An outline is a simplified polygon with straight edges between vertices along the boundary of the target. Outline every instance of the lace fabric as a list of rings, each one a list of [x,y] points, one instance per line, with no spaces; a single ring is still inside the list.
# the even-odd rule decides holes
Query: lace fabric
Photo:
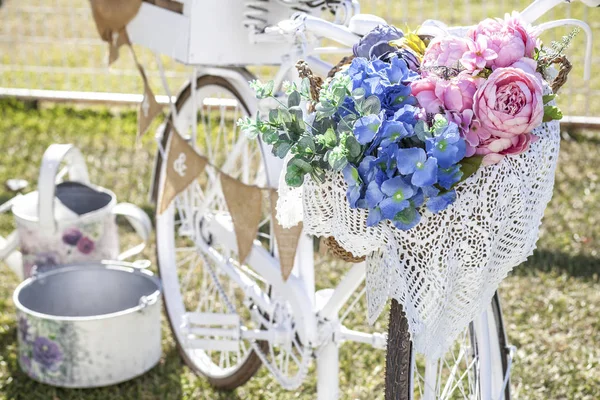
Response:
[[[341,173],[329,172],[323,184],[307,179],[301,189],[288,187],[282,182],[277,210],[277,216],[281,224],[290,227],[303,220],[306,233],[318,236],[333,236],[342,247],[356,256],[367,256],[367,285],[368,319],[371,324],[377,319],[389,298],[394,298],[402,304],[408,318],[410,330],[417,352],[436,358],[445,353],[461,331],[486,308],[499,284],[514,267],[525,261],[535,248],[544,211],[552,195],[555,171],[560,142],[560,128],[556,120],[537,127],[534,132],[539,138],[526,153],[507,157],[497,165],[482,167],[472,176],[457,186],[457,200],[444,211],[434,214],[422,208],[422,219],[416,227],[408,231],[398,230],[387,220],[373,227],[366,227],[367,210],[349,208],[346,197],[347,186]]]

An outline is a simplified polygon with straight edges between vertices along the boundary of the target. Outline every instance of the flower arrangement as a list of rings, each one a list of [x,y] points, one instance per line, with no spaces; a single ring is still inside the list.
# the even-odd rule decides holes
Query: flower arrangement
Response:
[[[549,61],[556,53],[542,48],[533,29],[523,24],[516,13],[501,19],[487,19],[470,29],[466,37],[447,36],[423,39],[414,33],[405,33],[391,26],[379,26],[366,35],[354,46],[352,63],[322,84],[318,98],[312,98],[309,80],[304,79],[300,85],[286,84],[287,104],[283,104],[276,96],[273,83],[251,82],[258,99],[275,98],[281,105],[270,111],[268,119],[246,118],[238,122],[251,138],[260,135],[279,158],[288,157],[285,175],[287,185],[297,187],[302,185],[306,176],[320,183],[327,171],[341,171],[347,186],[347,199],[350,207],[368,210],[367,227],[389,219],[397,229],[408,230],[419,224],[424,207],[434,214],[444,210],[457,199],[455,187],[480,168],[499,163],[505,158],[526,152],[537,137],[531,132],[544,122],[562,118],[561,110],[550,104],[555,95],[543,95]],[[305,118],[301,104],[303,100],[309,103],[310,114]]]

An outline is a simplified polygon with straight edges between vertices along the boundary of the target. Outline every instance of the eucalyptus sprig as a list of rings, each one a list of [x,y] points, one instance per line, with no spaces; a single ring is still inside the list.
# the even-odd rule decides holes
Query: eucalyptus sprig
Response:
[[[251,138],[261,137],[266,144],[271,145],[273,154],[280,158],[284,158],[289,154],[293,155],[286,167],[285,181],[289,186],[297,187],[302,185],[307,174],[317,181],[322,181],[326,170],[330,169],[341,171],[349,161],[358,161],[365,150],[357,141],[352,132],[353,122],[360,117],[361,111],[368,113],[380,106],[378,99],[376,103],[370,97],[364,100],[364,93],[355,93],[357,100],[357,107],[360,111],[351,110],[344,106],[344,101],[350,94],[350,79],[344,75],[337,75],[320,92],[315,114],[305,119],[302,105],[302,101],[312,101],[308,79],[304,79],[299,85],[292,83],[285,83],[283,88],[288,98],[285,104],[274,92],[274,82],[263,83],[257,80],[250,83],[259,99],[273,98],[280,106],[271,110],[265,119],[258,114],[254,117],[243,117],[238,122],[239,127]],[[345,109],[346,116],[337,122],[335,116],[340,109]],[[362,105],[363,110],[358,105]]]

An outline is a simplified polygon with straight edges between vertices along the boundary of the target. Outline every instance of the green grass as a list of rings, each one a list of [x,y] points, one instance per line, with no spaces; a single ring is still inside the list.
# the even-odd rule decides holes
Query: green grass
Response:
[[[600,141],[596,134],[574,133],[564,134],[554,197],[546,213],[542,233],[536,253],[501,285],[501,292],[510,341],[519,348],[511,386],[518,399],[595,399],[600,391],[600,323],[600,283],[598,278],[600,227],[600,167],[593,161],[600,158]],[[154,146],[150,135],[135,143],[136,122],[134,110],[82,109],[65,106],[36,107],[16,101],[1,100],[0,105],[0,182],[13,177],[28,179],[34,189],[41,156],[46,147],[52,142],[73,142],[83,150],[94,182],[114,190],[122,201],[132,201],[153,212],[146,199]],[[39,384],[27,378],[18,368],[15,318],[11,295],[17,282],[5,266],[0,265],[0,399],[52,400],[99,399],[315,399],[315,371],[312,367],[307,382],[294,392],[283,391],[264,368],[246,385],[232,392],[217,392],[182,364],[166,322],[163,331],[163,357],[159,365],[146,375],[132,381],[105,389],[83,390],[62,390]],[[355,344],[345,344],[342,348],[340,382],[344,399],[379,399],[383,397],[384,352]],[[340,278],[346,266],[333,262],[324,262],[317,269],[318,288],[332,287]],[[350,317],[350,326],[367,328],[365,304],[361,303],[356,313]],[[0,235],[13,229],[11,215],[0,215]],[[377,323],[377,330],[385,330],[387,323],[385,314]],[[0,202],[9,199],[12,195],[0,187]],[[122,232],[125,242],[135,240],[124,226]],[[154,245],[144,252],[144,256],[154,261]]]
[[[120,58],[110,69],[106,68],[107,49],[105,44],[99,40],[92,20],[90,7],[87,0],[58,0],[51,2],[36,0],[6,0],[0,10],[0,67],[0,87],[40,89],[137,93],[142,93],[142,82],[127,49],[122,49]],[[488,17],[499,17],[512,10],[523,10],[532,0],[432,0],[425,3],[414,0],[361,0],[361,12],[375,14],[402,28],[409,27],[414,29],[426,19],[438,19],[449,25],[470,25]],[[583,82],[584,33],[580,33],[568,53],[574,67],[569,77],[569,83],[562,91],[563,97],[559,101],[566,115],[598,115],[600,111],[600,74],[593,74],[590,82]],[[559,6],[539,22],[561,18],[579,18],[589,21],[595,34],[594,51],[596,65],[600,55],[600,35],[599,10],[591,10],[579,2]],[[146,69],[152,86],[157,93],[163,93],[154,54],[136,45],[137,56]],[[171,91],[175,92],[191,73],[189,69],[166,57],[162,57],[168,76]],[[569,32],[571,28],[563,28],[543,34],[542,38],[546,43]],[[211,32],[206,32],[207,37],[211,37]],[[261,73],[263,69],[252,69]]]

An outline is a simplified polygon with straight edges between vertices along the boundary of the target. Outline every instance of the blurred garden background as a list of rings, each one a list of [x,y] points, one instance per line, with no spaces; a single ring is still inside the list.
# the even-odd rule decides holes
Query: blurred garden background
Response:
[[[87,0],[3,0],[0,4],[0,108],[0,204],[14,196],[3,185],[9,178],[21,178],[30,181],[29,190],[34,190],[42,154],[50,143],[74,143],[85,153],[93,182],[113,190],[121,201],[135,202],[152,214],[154,209],[147,196],[156,146],[152,134],[161,121],[156,121],[148,134],[137,141],[136,106],[111,103],[94,104],[73,102],[63,103],[15,99],[8,95],[26,93],[30,90],[93,92],[140,95],[142,83],[129,54],[123,50],[120,60],[109,70],[106,66],[106,45],[98,39]],[[546,212],[538,247],[534,255],[506,279],[500,290],[510,342],[518,348],[512,380],[513,396],[518,399],[598,399],[600,395],[600,218],[600,132],[564,127],[554,198]],[[315,395],[315,374],[313,368],[306,383],[294,392],[283,391],[264,368],[246,385],[233,392],[217,392],[183,365],[166,324],[164,330],[164,357],[157,367],[141,378],[109,388],[92,390],[61,390],[35,383],[20,372],[17,364],[16,323],[11,296],[17,282],[8,269],[0,263],[0,399],[235,399],[313,399]],[[501,16],[504,12],[523,9],[528,1],[440,0],[423,2],[412,0],[363,0],[362,12],[380,15],[401,28],[414,28],[426,18],[440,19],[450,25],[466,25],[490,16]],[[558,7],[546,18],[580,18],[589,21],[596,35],[592,80],[583,82],[583,51],[586,37],[581,32],[568,52],[574,67],[558,101],[565,115],[597,117],[600,111],[600,9],[587,9],[581,3]],[[340,383],[343,399],[383,399],[384,353],[354,344],[342,346]],[[347,266],[327,259],[317,269],[317,284],[321,289],[335,284]],[[189,69],[163,57],[172,93],[176,92],[190,74]],[[143,49],[136,49],[158,95],[162,93],[154,56]],[[0,215],[0,235],[4,236],[14,228],[11,215]],[[353,322],[355,326],[367,325],[363,303]],[[543,35],[546,42],[570,32],[563,29]],[[155,260],[155,246],[144,251],[144,257]],[[135,240],[124,225],[122,233],[125,241]],[[377,323],[383,331],[387,327],[385,312]],[[270,70],[261,67],[256,72],[266,76]]]

